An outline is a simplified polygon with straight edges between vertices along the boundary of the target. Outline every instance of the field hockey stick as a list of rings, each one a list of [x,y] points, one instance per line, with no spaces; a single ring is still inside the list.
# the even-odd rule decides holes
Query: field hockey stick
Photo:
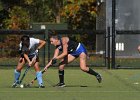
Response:
[[[30,68],[30,67],[29,65],[26,69],[19,82],[19,86],[21,84],[28,71]],[[36,55],[35,55],[32,60],[33,63],[36,59]]]
[[[29,65],[26,69],[19,82],[19,86],[21,84],[25,76],[30,68],[30,67]]]
[[[30,87],[37,79],[37,77],[35,77],[31,82],[26,85],[26,84],[23,85],[26,87]],[[41,71],[42,74],[47,71],[45,70],[47,69],[45,69]],[[51,65],[53,64],[49,65],[48,64],[48,69]]]
[[[30,87],[37,79],[37,77],[35,77],[31,82],[26,85],[26,84],[23,85],[26,87]],[[42,74],[46,71],[44,70],[40,72],[42,73]]]

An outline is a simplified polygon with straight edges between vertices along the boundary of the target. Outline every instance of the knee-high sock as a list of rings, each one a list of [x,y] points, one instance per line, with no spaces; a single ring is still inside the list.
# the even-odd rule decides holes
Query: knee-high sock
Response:
[[[59,75],[59,79],[60,83],[64,83],[64,70],[61,71],[61,70],[58,71]]]
[[[93,70],[90,68],[89,67],[89,71],[86,73],[96,76],[99,74]]]
[[[43,84],[42,78],[42,74],[40,70],[39,72],[36,72],[36,75],[38,82],[39,85]]]
[[[15,82],[19,82],[19,79],[21,72],[18,72],[15,68],[14,75],[15,76],[14,79]]]

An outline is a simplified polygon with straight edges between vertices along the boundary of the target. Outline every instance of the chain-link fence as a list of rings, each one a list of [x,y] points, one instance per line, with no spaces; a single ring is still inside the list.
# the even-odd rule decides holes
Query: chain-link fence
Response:
[[[44,30],[37,30],[39,31],[33,30],[20,30],[16,31],[10,30],[1,30],[0,33],[0,66],[7,66],[11,67],[12,66],[16,66],[20,55],[18,54],[20,39],[22,35],[29,35],[30,37],[39,38],[37,39],[47,40],[46,43],[45,47],[43,48],[39,51],[40,65],[44,67],[48,62],[51,58],[53,56],[54,50],[55,47],[50,44],[48,37],[49,31],[48,33]],[[80,30],[56,30],[60,36],[67,36],[76,41],[80,42],[84,44],[88,52],[88,56],[87,62],[88,66],[98,67],[102,67],[105,66],[105,49],[104,35],[105,33],[97,31],[88,30],[84,31]],[[73,63],[69,64],[69,66],[79,66],[79,59],[76,59]]]
[[[140,31],[116,31],[117,35],[116,36],[116,67],[119,68],[140,68],[140,55],[138,49],[139,44],[140,46],[140,39],[139,41],[140,35]]]

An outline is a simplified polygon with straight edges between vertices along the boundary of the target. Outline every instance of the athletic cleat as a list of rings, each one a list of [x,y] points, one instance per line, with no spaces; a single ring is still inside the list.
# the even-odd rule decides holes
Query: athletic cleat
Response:
[[[12,88],[14,88],[18,87],[18,85],[15,81],[12,86]]]
[[[100,74],[99,73],[96,77],[96,78],[100,84],[102,82],[102,78]]]
[[[38,88],[44,88],[46,87],[42,84],[38,86],[40,87]]]
[[[59,83],[54,86],[55,87],[65,87],[66,86],[65,83]]]

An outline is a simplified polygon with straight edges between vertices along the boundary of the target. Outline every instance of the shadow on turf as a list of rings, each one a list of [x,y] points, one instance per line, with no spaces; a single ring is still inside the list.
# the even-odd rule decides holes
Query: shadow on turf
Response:
[[[82,85],[66,85],[66,87],[88,87],[90,86]]]
[[[82,85],[66,85],[66,87],[94,87],[96,86],[92,86]],[[101,88],[103,86],[97,86],[95,87]]]
[[[102,86],[100,85],[96,86],[92,86],[82,85],[67,85],[64,87],[83,87],[84,88],[89,87],[93,87],[102,88]],[[26,88],[40,88],[37,86],[31,86],[29,87],[23,87]],[[44,88],[51,87],[57,87],[55,86],[48,86]],[[15,88],[21,88],[19,86]],[[13,88],[9,86],[8,88]],[[60,88],[62,88],[61,86]]]

